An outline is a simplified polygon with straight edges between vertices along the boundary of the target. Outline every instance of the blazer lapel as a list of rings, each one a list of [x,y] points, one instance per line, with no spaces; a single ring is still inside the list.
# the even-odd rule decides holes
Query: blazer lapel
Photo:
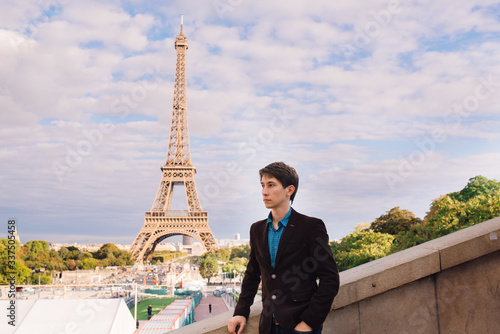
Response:
[[[263,251],[262,253],[265,261],[265,263],[268,267],[272,268],[269,248],[268,235],[268,228],[267,219],[266,219],[263,224],[263,228],[260,240],[262,240],[261,247]]]
[[[275,267],[277,267],[280,258],[293,234],[295,230],[295,212],[293,209],[286,227],[280,240],[276,257],[275,262]]]

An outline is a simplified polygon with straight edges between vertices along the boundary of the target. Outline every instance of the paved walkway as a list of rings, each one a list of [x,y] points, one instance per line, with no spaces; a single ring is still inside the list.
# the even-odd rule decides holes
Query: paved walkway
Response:
[[[198,321],[229,311],[225,304],[221,297],[216,297],[212,295],[208,295],[203,297],[200,302],[196,307],[194,313],[194,322]],[[209,314],[209,304],[212,305],[211,309],[213,310]]]

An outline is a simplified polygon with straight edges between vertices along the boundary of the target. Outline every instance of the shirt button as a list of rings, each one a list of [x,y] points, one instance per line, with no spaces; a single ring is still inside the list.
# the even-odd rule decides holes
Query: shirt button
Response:
[[[271,276],[272,279],[275,279],[276,277],[275,273],[274,275],[273,273]]]
[[[276,300],[276,295],[272,295],[271,299],[272,297],[272,300]]]

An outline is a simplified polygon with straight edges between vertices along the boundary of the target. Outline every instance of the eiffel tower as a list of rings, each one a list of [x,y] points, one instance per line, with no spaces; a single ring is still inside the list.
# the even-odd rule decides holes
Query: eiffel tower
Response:
[[[186,80],[185,57],[188,46],[187,38],[183,33],[183,19],[181,15],[181,33],[176,37],[175,47],[177,52],[174,93],[170,136],[166,164],[161,167],[162,177],[151,211],[145,212],[145,219],[144,224],[131,247],[132,260],[138,263],[149,261],[158,243],[171,236],[178,235],[188,236],[197,240],[204,246],[205,250],[211,251],[219,248],[208,224],[208,213],[202,210],[197,191],[194,178],[196,170],[191,161],[189,144],[187,107],[186,96]],[[175,185],[184,185],[189,210],[182,210],[174,211],[170,210],[173,192]]]

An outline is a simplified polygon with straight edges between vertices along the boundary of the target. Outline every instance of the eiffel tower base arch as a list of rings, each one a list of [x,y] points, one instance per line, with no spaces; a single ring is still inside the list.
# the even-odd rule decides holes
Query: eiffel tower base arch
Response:
[[[145,222],[144,225],[134,241],[131,248],[132,260],[139,265],[150,261],[156,247],[159,243],[170,236],[181,235],[188,236],[197,240],[202,244],[206,251],[211,251],[219,249],[217,243],[208,224],[208,212],[203,212],[173,211],[167,212],[146,212]]]

